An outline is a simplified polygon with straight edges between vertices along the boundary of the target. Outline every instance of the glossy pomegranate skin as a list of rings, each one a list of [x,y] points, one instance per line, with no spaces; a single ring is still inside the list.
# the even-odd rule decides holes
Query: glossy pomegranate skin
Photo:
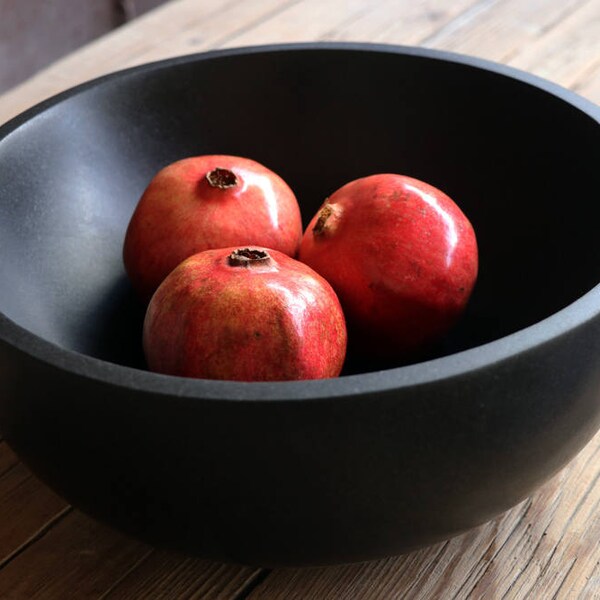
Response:
[[[153,371],[177,376],[242,381],[277,381],[327,378],[339,375],[345,359],[347,336],[344,316],[335,292],[325,280],[307,266],[275,250],[254,247],[246,248],[233,247],[205,251],[188,258],[166,277],[150,301],[144,323],[143,344],[148,366]],[[238,265],[231,259],[240,252],[264,254],[268,259],[253,259]]]
[[[354,347],[365,352],[387,357],[408,358],[425,350],[447,333],[463,312],[476,281],[478,269],[477,241],[472,225],[460,209],[445,193],[422,181],[398,174],[378,174],[355,180],[343,186],[330,196],[308,225],[302,240],[299,258],[328,280],[336,291],[344,309]]]
[[[207,155],[183,159],[167,166],[157,173],[141,197],[129,223],[124,242],[123,257],[126,272],[142,299],[148,300],[163,279],[184,259],[202,250],[240,245],[259,245],[275,249],[291,256],[296,256],[302,235],[300,210],[294,193],[282,178],[258,162],[242,157],[223,155]],[[230,178],[221,178],[221,186],[212,184],[206,176],[217,171],[233,174]]]

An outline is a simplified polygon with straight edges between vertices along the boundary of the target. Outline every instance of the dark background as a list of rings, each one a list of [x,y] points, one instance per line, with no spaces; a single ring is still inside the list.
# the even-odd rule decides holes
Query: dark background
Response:
[[[0,0],[0,94],[23,81],[52,62],[85,44],[157,6],[166,2],[165,0]]]

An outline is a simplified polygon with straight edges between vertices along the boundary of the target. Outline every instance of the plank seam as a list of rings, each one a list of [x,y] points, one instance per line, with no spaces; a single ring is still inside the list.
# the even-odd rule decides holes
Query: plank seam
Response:
[[[251,578],[247,585],[238,593],[234,596],[233,596],[231,600],[245,600],[258,588],[259,588],[272,572],[272,569],[264,569],[258,571],[255,576]]]
[[[14,469],[21,463],[17,460],[16,462],[9,466],[3,471],[0,472],[0,481]]]
[[[562,579],[559,586],[553,596],[551,600],[555,600],[557,599],[560,592],[568,578],[575,565],[577,561],[577,558],[575,558]]]
[[[4,558],[0,562],[0,570],[1,570],[36,542],[43,537],[57,524],[62,520],[73,510],[71,506],[67,506],[50,519],[24,542]]]
[[[146,553],[141,556],[138,560],[134,562],[132,566],[128,569],[104,592],[99,596],[97,600],[103,600],[106,598],[134,571],[143,563],[144,563],[155,550],[151,547]]]

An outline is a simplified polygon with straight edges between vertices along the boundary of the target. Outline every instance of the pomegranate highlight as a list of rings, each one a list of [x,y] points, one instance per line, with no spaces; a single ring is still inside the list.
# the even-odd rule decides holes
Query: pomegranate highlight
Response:
[[[164,278],[184,259],[203,250],[239,245],[259,245],[275,249],[291,256],[296,256],[302,235],[300,210],[295,195],[282,178],[258,162],[241,157],[222,155],[207,155],[183,159],[171,164],[157,173],[141,197],[129,223],[124,242],[123,257],[126,272],[142,299],[147,301]]]
[[[347,339],[345,320],[338,298],[330,285],[309,267],[276,250],[253,246],[224,248],[204,251],[188,258],[173,270],[160,285],[148,305],[143,330],[143,347],[150,371],[185,377],[246,381],[276,381],[326,378],[338,376],[344,363]]]
[[[464,310],[476,281],[478,268],[478,254],[476,238],[472,225],[457,205],[443,192],[420,180],[397,174],[378,174],[355,180],[343,186],[330,196],[306,228],[298,257],[327,279],[337,293],[344,310],[353,347],[361,353],[391,358],[407,359],[425,350],[447,333]]]

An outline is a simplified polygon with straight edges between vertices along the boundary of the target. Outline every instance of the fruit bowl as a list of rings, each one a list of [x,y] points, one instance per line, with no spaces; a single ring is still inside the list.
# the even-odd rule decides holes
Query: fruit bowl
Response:
[[[600,184],[600,109],[569,91],[525,73],[477,59],[425,49],[359,44],[328,43],[256,47],[211,52],[141,66],[92,81],[44,102],[0,128],[0,432],[35,474],[72,504],[97,519],[147,542],[210,558],[259,565],[327,564],[363,560],[401,553],[448,538],[484,522],[521,501],[574,457],[600,427],[600,261],[595,200]],[[349,360],[342,377],[318,381],[247,383],[189,379],[155,374],[145,370],[140,341],[143,310],[124,274],[121,253],[126,226],[141,192],[159,168],[182,157],[212,153],[252,157],[280,174],[296,192],[306,223],[327,195],[352,178],[391,171],[417,177],[445,191],[462,207],[478,233],[480,277],[465,316],[441,345],[412,365]]]

